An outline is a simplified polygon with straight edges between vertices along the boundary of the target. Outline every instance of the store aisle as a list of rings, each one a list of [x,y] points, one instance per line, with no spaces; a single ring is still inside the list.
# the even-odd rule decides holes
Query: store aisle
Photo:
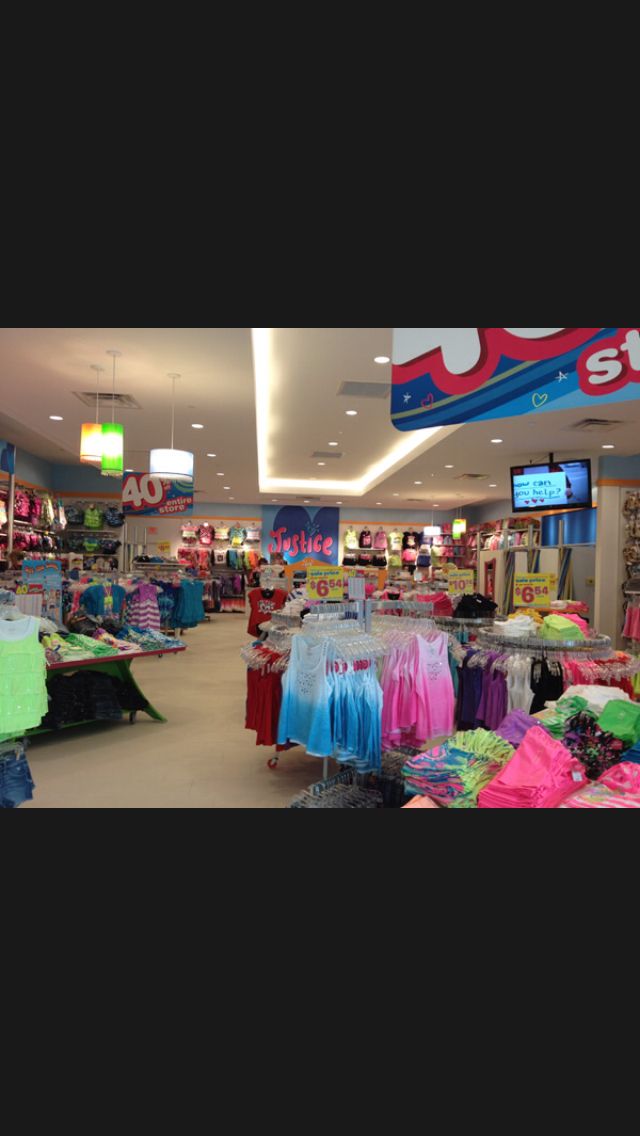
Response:
[[[211,622],[184,636],[189,651],[174,658],[139,660],[133,669],[145,694],[170,721],[162,726],[141,715],[136,725],[92,727],[34,739],[28,755],[37,788],[34,801],[24,808],[279,808],[285,806],[295,794],[321,776],[321,763],[295,750],[283,756],[278,772],[269,771],[266,763],[272,751],[255,747],[255,735],[244,730],[246,672],[238,651],[248,640],[244,616],[215,616]]]

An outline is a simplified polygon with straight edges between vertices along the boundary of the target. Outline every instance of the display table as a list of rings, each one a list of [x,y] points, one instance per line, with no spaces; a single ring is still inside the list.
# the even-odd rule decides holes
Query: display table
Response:
[[[161,649],[154,651],[66,661],[47,665],[47,675],[61,673],[71,674],[81,670],[89,670],[116,678],[133,689],[147,703],[144,712],[155,721],[164,723],[168,720],[149,702],[137,683],[132,672],[132,663],[138,659],[176,655],[187,651],[186,645],[170,649]],[[58,732],[58,730],[73,728],[78,726],[97,724],[102,719],[89,720],[63,724],[58,727],[40,726],[27,731],[27,736],[36,736],[41,734]],[[135,723],[138,711],[123,711],[123,715],[128,713],[130,723]]]

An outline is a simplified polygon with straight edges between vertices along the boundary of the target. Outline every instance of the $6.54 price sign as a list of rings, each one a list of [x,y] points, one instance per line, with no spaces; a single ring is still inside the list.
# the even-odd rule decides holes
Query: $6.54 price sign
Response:
[[[336,568],[313,568],[308,571],[307,584],[307,589],[311,599],[322,601],[342,601],[344,594],[343,570]]]
[[[514,599],[514,607],[519,608],[525,607],[532,608],[548,608],[552,598],[552,577],[548,574],[517,574],[515,578]]]

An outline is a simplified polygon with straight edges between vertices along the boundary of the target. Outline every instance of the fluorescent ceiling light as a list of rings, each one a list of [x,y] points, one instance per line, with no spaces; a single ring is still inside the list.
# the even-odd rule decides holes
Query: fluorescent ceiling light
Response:
[[[217,456],[217,454],[213,453],[208,453],[207,456],[209,458],[216,458]]]
[[[391,359],[387,356],[379,356],[374,359],[376,364],[383,365],[390,363]]]
[[[606,444],[602,446],[603,451],[604,450],[613,450],[616,448],[615,445],[611,444]]]
[[[331,447],[338,447],[340,443],[332,441],[327,444]]]
[[[192,428],[196,430],[201,430],[205,428],[203,424],[192,424]]]
[[[63,417],[55,415],[50,415],[50,420],[58,422],[64,421]]]
[[[496,445],[503,444],[503,439],[496,438],[491,440],[492,444]]]
[[[420,481],[415,481],[414,484],[416,486],[422,486],[424,482]]]
[[[450,470],[454,469],[456,467],[453,465],[447,465],[446,464],[445,469]]]
[[[409,458],[443,433],[445,428],[439,427],[398,434],[398,439],[381,458],[366,469],[361,477],[351,480],[324,480],[319,483],[307,478],[274,478],[269,474],[269,450],[273,443],[273,425],[277,413],[281,413],[281,401],[278,389],[279,361],[276,355],[274,343],[275,331],[271,328],[252,328],[252,338],[254,361],[259,488],[261,493],[277,492],[302,494],[305,490],[329,495],[337,492],[344,496],[363,497],[392,473],[403,467]]]
[[[358,416],[359,411],[352,410],[350,410],[346,412],[346,416],[355,417],[353,416]]]

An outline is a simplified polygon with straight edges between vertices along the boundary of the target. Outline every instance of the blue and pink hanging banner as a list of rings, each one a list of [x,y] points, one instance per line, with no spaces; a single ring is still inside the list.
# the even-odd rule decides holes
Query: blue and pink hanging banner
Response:
[[[392,422],[401,432],[560,410],[588,407],[592,414],[599,405],[640,399],[640,328],[394,328],[392,408]]]
[[[0,471],[10,475],[15,475],[15,464],[16,448],[13,444],[0,440]]]
[[[270,506],[263,509],[263,542],[267,549],[267,556],[281,555],[287,564],[295,564],[310,558],[321,564],[332,566],[338,565],[340,552],[339,541],[340,511],[335,508],[308,509],[304,507],[288,505],[275,508]]]

